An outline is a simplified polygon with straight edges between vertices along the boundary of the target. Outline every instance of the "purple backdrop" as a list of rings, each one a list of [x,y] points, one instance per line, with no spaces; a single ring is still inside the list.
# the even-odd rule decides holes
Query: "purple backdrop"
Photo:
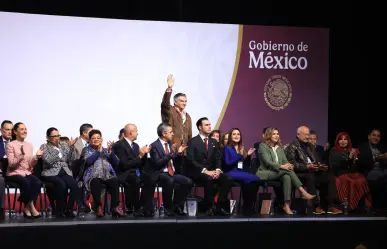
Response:
[[[282,143],[289,143],[295,138],[297,126],[306,125],[318,133],[320,143],[325,143],[327,139],[328,113],[329,58],[329,30],[317,28],[279,27],[257,26],[243,26],[243,33],[239,65],[232,93],[222,121],[219,128],[224,132],[234,127],[240,128],[242,132],[245,146],[250,147],[257,141],[261,139],[262,129],[267,126],[279,127]],[[285,51],[278,45],[270,50],[263,50],[263,42],[270,43],[294,45],[293,51]],[[289,61],[286,68],[285,58],[279,58],[287,52]],[[303,52],[297,49],[302,48]],[[304,45],[299,46],[300,42]]]

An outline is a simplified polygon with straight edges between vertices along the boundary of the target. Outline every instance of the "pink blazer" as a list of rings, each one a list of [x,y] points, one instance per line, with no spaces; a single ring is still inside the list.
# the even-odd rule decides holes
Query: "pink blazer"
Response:
[[[17,175],[22,176],[31,175],[34,167],[38,161],[37,157],[33,155],[33,147],[31,143],[24,141],[23,146],[24,155],[22,155],[21,150],[21,143],[15,140],[7,144],[6,151],[8,162],[7,176],[12,176]]]

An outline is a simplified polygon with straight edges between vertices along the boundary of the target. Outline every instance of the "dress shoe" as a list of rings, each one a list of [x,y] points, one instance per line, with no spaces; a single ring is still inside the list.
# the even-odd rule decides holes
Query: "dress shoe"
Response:
[[[98,207],[95,212],[97,217],[99,217],[99,218],[104,216],[103,212],[101,207]]]
[[[112,216],[115,217],[124,217],[128,215],[124,213],[122,209],[118,206],[112,210]]]
[[[222,208],[220,208],[216,210],[215,215],[227,216],[232,215],[224,209]]]
[[[316,210],[313,211],[313,214],[319,215],[327,213],[320,207],[318,207],[314,209]]]
[[[152,211],[145,211],[144,209],[143,215],[144,217],[149,218],[154,217],[154,212]]]
[[[135,211],[133,207],[129,207],[129,209],[127,206],[126,211],[126,212],[128,215],[136,213],[135,212]]]
[[[75,218],[76,216],[72,210],[69,210],[65,212],[65,216],[69,218]]]
[[[210,208],[206,210],[205,214],[210,216],[214,215],[214,213],[213,208]]]
[[[132,210],[133,216],[136,217],[144,217],[144,213],[142,209],[136,209],[138,210],[133,211],[135,210]]]
[[[341,210],[334,207],[329,207],[327,211],[328,214],[342,214],[343,212]]]
[[[171,210],[165,209],[164,210],[164,216],[171,217],[175,216],[175,213],[170,211]]]
[[[5,220],[5,211],[2,207],[0,210],[0,221]]]
[[[181,207],[177,206],[176,206],[174,210],[174,213],[181,216],[186,216],[187,215],[183,210]]]

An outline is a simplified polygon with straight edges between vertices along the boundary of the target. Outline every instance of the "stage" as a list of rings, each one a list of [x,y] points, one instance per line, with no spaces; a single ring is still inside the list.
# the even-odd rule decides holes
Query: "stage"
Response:
[[[331,215],[317,216],[301,216],[288,217],[283,215],[279,216],[258,217],[246,218],[237,216],[227,217],[208,217],[204,216],[168,218],[164,217],[146,218],[113,218],[109,216],[98,219],[92,214],[88,214],[85,218],[77,218],[69,220],[51,218],[53,219],[26,220],[19,216],[10,220],[8,218],[0,224],[0,240],[12,241],[19,248],[32,246],[40,249],[57,247],[64,248],[101,248],[110,249],[122,247],[127,248],[136,247],[147,248],[165,247],[172,248],[198,248],[202,249],[213,248],[231,249],[240,248],[274,249],[293,248],[353,248],[362,242],[367,243],[369,248],[386,248],[387,217],[383,216],[335,216]]]

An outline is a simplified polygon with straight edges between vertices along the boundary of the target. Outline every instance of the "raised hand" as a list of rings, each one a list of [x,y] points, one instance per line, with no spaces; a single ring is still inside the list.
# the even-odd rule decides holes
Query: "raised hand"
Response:
[[[140,149],[140,152],[144,154],[145,154],[150,152],[151,148],[151,146],[146,145],[144,146]]]
[[[43,156],[44,150],[43,149],[39,149],[36,154],[37,157],[39,158]]]
[[[72,146],[77,142],[78,138],[77,136],[74,140],[71,136],[70,143],[69,145]]]
[[[175,80],[173,75],[171,74],[169,74],[167,78],[168,88],[173,88]]]
[[[112,152],[112,148],[114,143],[114,141],[108,141],[107,143],[107,147],[108,153],[111,153]]]
[[[248,156],[249,156],[253,153],[254,153],[256,149],[254,148],[250,148],[248,152]]]
[[[242,145],[239,149],[239,154],[243,155],[244,153],[244,146]]]
[[[176,152],[178,148],[177,145],[178,147],[177,143],[174,143],[171,147],[172,153],[176,153]]]
[[[188,146],[185,144],[183,144],[179,147],[178,152],[179,153],[180,153],[184,152],[187,148]]]

